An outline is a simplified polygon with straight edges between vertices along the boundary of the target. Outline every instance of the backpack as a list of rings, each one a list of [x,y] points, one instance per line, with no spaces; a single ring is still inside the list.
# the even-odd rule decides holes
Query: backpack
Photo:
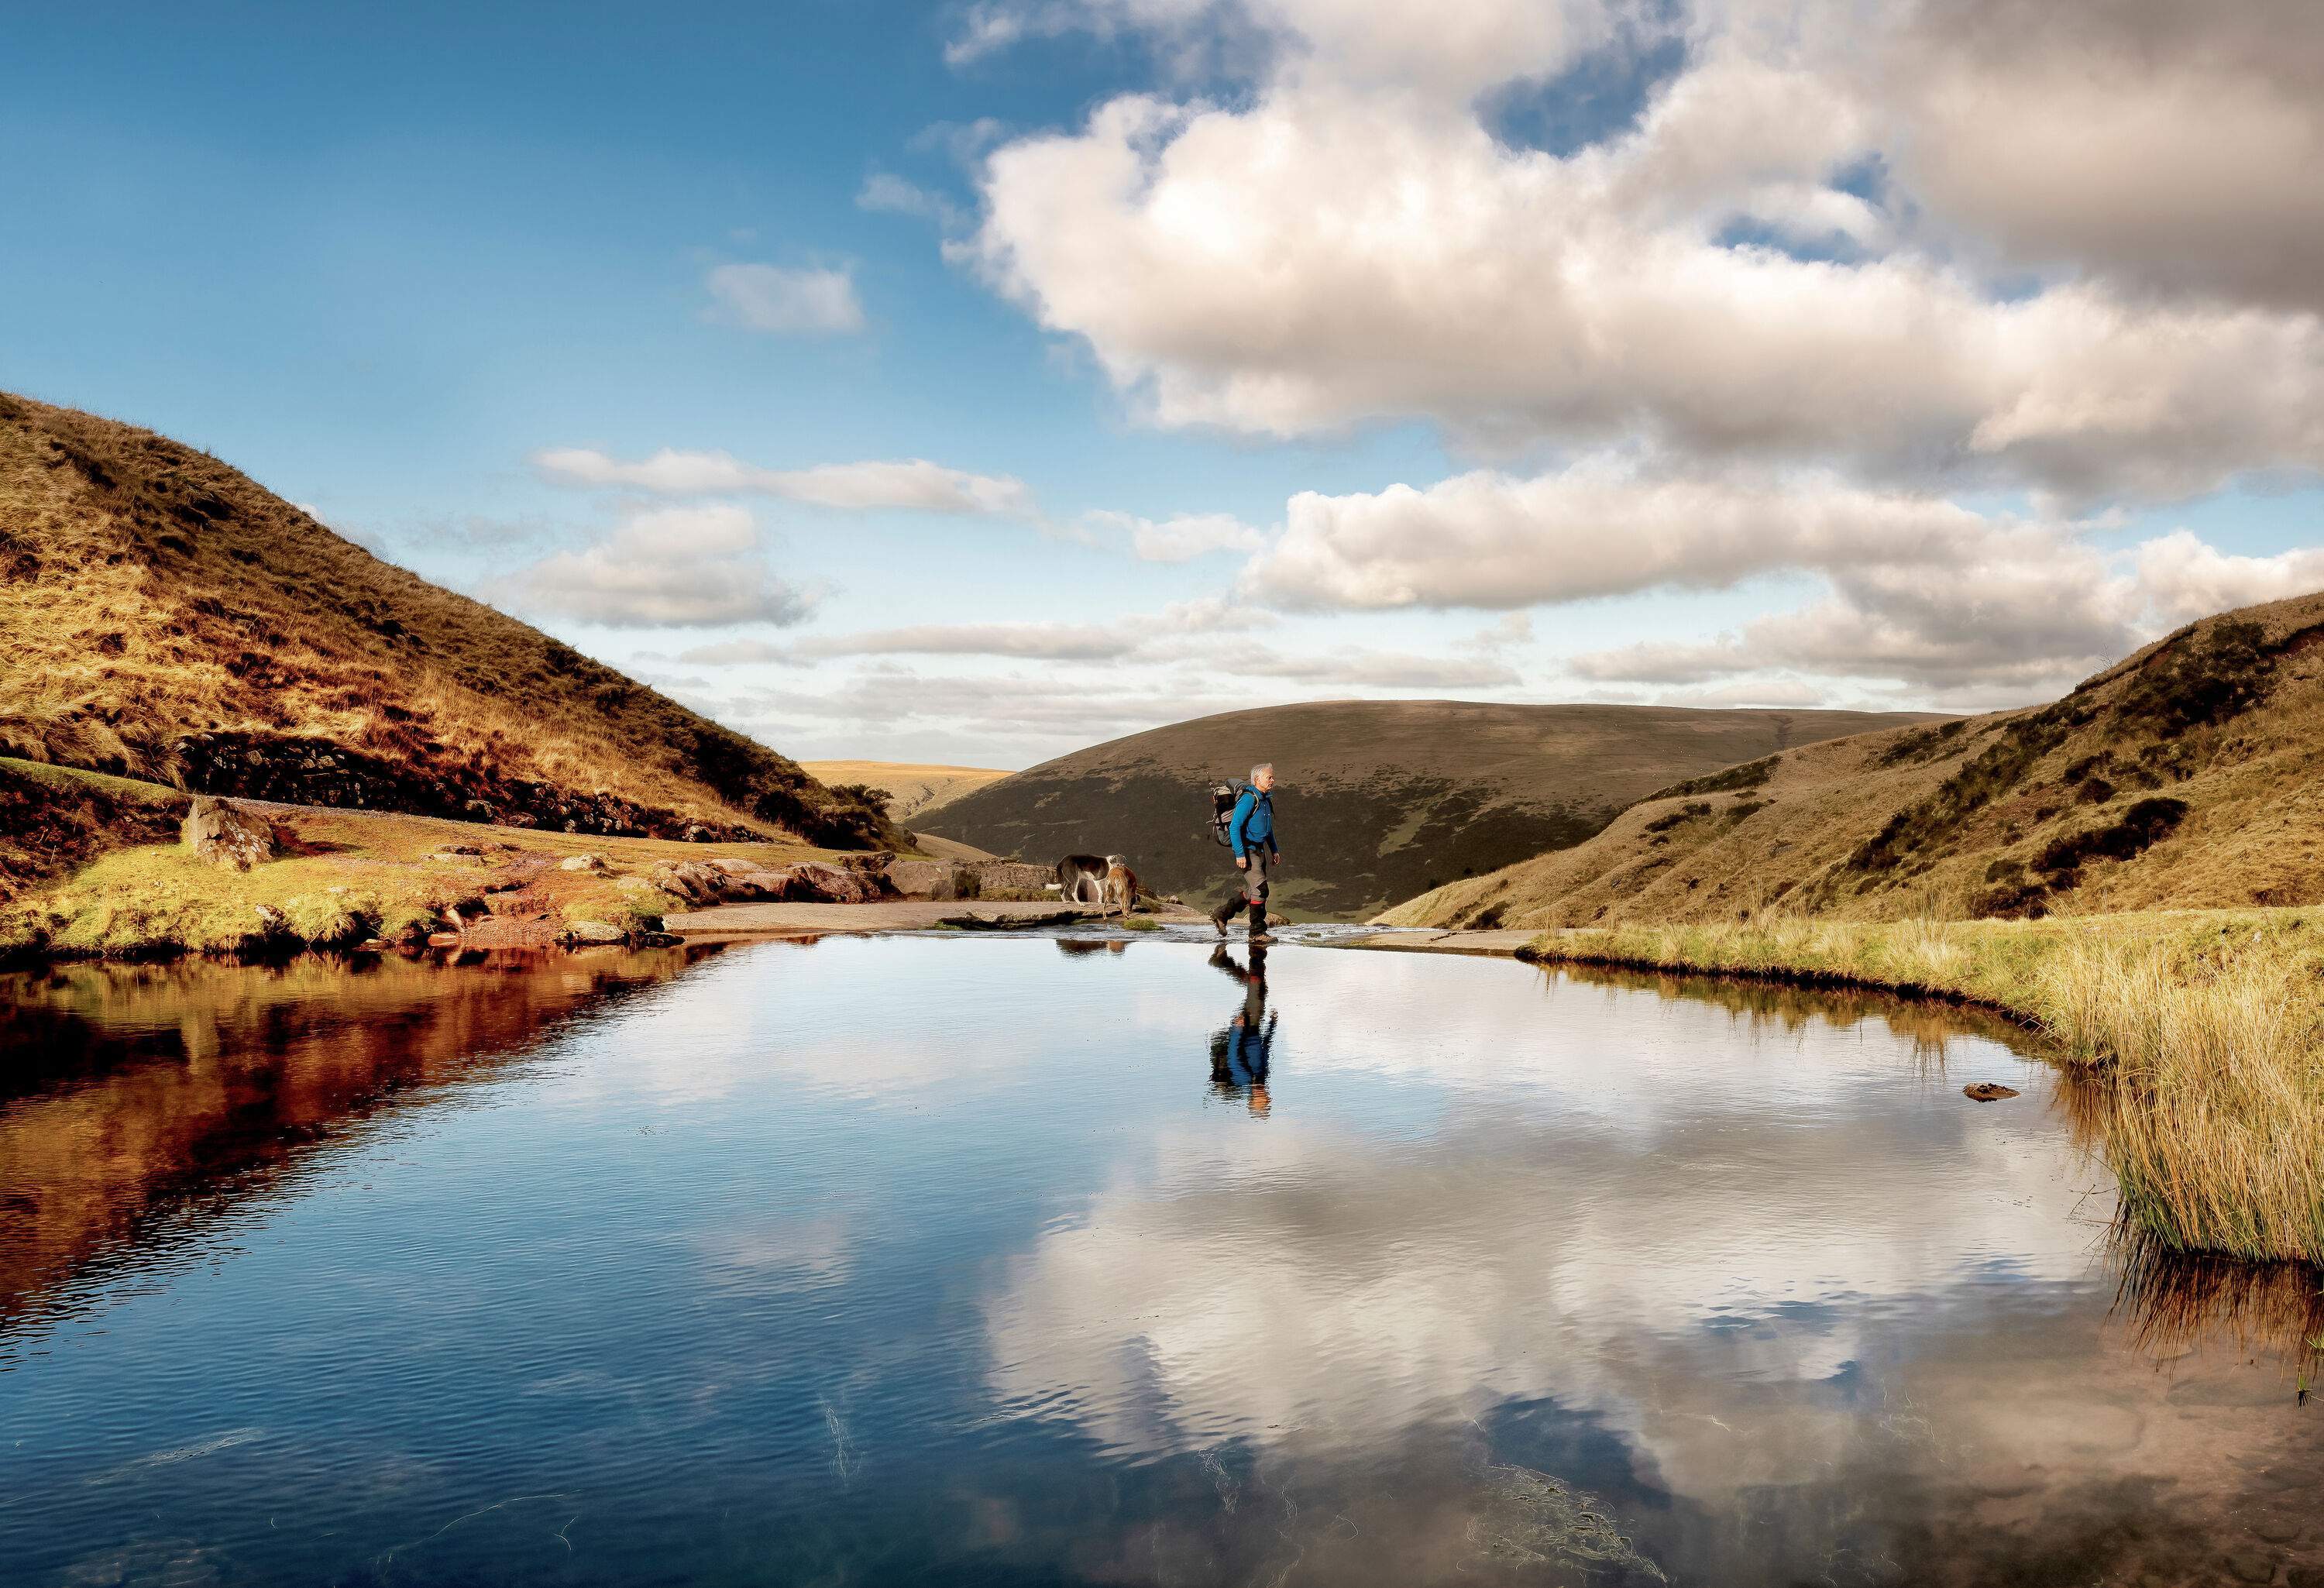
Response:
[[[1240,798],[1240,789],[1233,786],[1222,783],[1213,786],[1211,790],[1213,805],[1213,813],[1210,822],[1213,839],[1221,846],[1231,847],[1231,825],[1234,808]]]

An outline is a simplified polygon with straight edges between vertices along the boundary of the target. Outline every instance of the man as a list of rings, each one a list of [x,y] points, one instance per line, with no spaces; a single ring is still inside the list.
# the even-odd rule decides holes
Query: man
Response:
[[[1228,822],[1229,839],[1240,876],[1239,895],[1232,892],[1213,913],[1213,925],[1222,938],[1226,935],[1228,922],[1240,906],[1249,907],[1249,940],[1255,944],[1272,942],[1267,926],[1269,874],[1282,863],[1273,826],[1271,792],[1275,780],[1272,763],[1262,763],[1253,769],[1250,783],[1241,789]]]
[[[1272,1109],[1268,1085],[1271,1047],[1276,1034],[1276,1015],[1266,1008],[1265,947],[1253,946],[1248,972],[1234,962],[1223,944],[1215,948],[1210,963],[1243,987],[1243,1004],[1226,1027],[1211,1035],[1212,1086],[1220,1096],[1230,1098],[1240,1094],[1253,1117],[1268,1118]]]

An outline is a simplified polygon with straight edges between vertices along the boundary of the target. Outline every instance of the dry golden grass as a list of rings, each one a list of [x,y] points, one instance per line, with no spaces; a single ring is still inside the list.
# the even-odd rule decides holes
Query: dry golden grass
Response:
[[[1732,920],[1772,908],[1859,920],[2324,903],[2324,596],[2311,596],[2217,616],[2143,651],[2049,706],[1992,715],[1950,727],[1894,730],[1794,748],[1719,787],[1640,801],[1585,843],[1425,893],[1378,917],[1384,925],[1542,927]]]
[[[1528,952],[1538,958],[1877,987],[1969,1001],[2005,1011],[2043,1031],[2062,1059],[2105,1072],[2103,1149],[2121,1184],[2126,1214],[2143,1231],[2175,1250],[2324,1263],[2324,910],[2145,912],[2031,921],[1856,921],[1774,914],[1748,923],[1637,925],[1545,933]]]
[[[833,795],[790,762],[498,612],[380,560],[214,458],[152,433],[72,411],[0,394],[0,753],[171,782],[180,769],[175,741],[198,730],[316,737],[450,781],[467,777],[540,781],[576,794],[609,794],[689,818],[748,824],[754,816],[825,840],[893,841],[881,818]]]

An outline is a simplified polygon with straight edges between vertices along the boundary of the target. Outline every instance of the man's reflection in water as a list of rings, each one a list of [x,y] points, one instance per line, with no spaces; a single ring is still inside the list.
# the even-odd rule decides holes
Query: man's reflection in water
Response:
[[[1266,1118],[1272,1108],[1268,1088],[1268,1063],[1277,1018],[1266,1010],[1266,949],[1259,946],[1251,946],[1248,971],[1222,946],[1215,949],[1209,963],[1242,986],[1244,995],[1241,1008],[1227,1025],[1210,1038],[1213,1089],[1223,1098],[1242,1094],[1252,1116]]]

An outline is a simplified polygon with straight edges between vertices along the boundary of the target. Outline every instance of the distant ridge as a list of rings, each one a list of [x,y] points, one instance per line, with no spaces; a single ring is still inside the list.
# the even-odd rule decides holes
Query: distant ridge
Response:
[[[2226,613],[2184,627],[2044,706],[1793,749],[1667,790],[1630,808],[1588,843],[1440,888],[1390,909],[1380,919],[1394,924],[1543,927],[1729,921],[1774,913],[1850,919],[2020,917],[2136,909],[2305,904],[2324,901],[2324,594]]]
[[[174,783],[195,789],[613,834],[682,837],[690,830],[735,837],[778,826],[830,847],[864,847],[895,841],[885,815],[859,797],[832,792],[789,761],[516,620],[380,560],[213,457],[150,431],[24,398],[0,394],[0,754]]]
[[[1126,854],[1149,886],[1191,899],[1223,897],[1228,860],[1207,835],[1208,786],[1241,780],[1257,760],[1273,760],[1282,781],[1283,845],[1290,862],[1276,896],[1293,914],[1357,919],[1431,885],[1587,838],[1632,801],[1675,781],[1795,744],[1929,719],[1922,715],[1796,710],[1712,710],[1591,705],[1514,705],[1452,701],[1342,701],[1269,706],[1196,719],[1093,746],[1003,779],[924,812],[915,825],[996,853],[1044,863],[1074,851]]]
[[[1003,770],[929,763],[887,762],[872,761],[812,761],[800,763],[809,773],[828,786],[866,786],[888,792],[887,811],[898,822],[911,819],[948,800],[1012,774]]]

